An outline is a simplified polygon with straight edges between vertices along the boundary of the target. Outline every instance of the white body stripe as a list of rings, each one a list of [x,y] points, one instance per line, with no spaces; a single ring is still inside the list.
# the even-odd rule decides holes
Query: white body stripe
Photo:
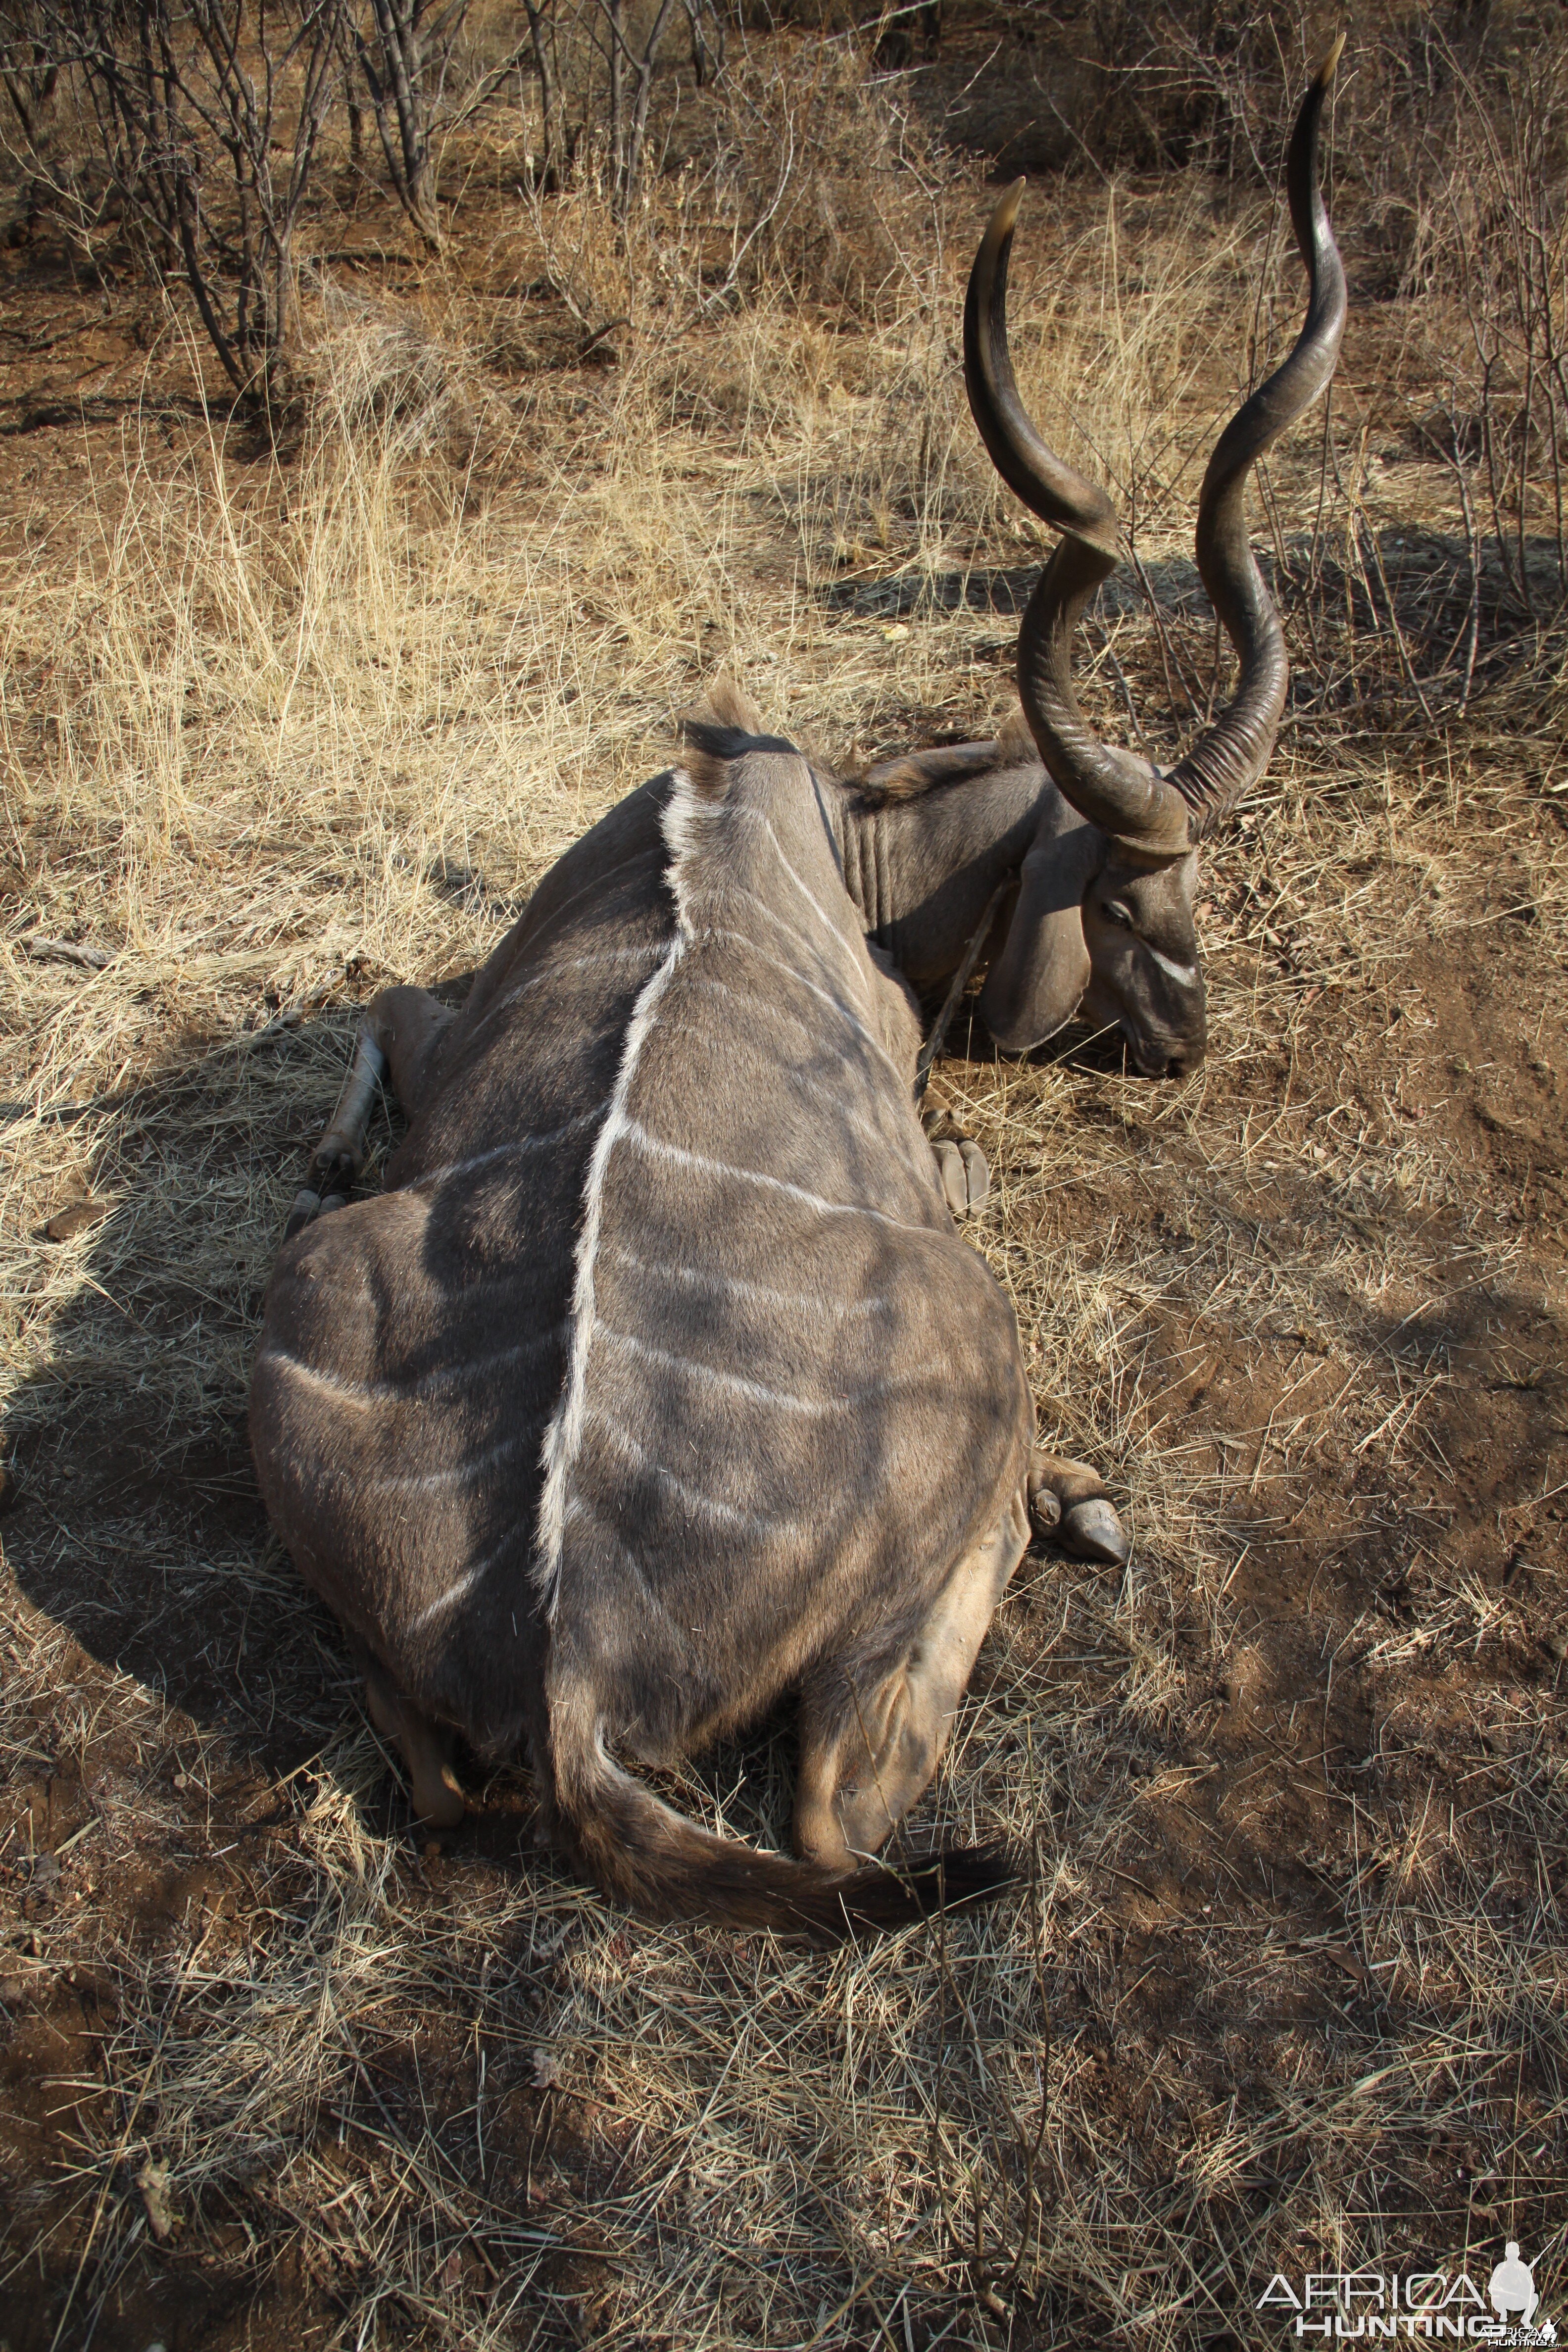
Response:
[[[901,1086],[906,1082],[879,1039],[873,1034],[858,1011],[834,992],[826,989],[790,964],[781,964],[748,936],[724,928],[710,928],[698,934],[700,938],[732,940],[761,958],[771,969],[784,973],[837,1012],[855,1028]]]
[[[816,1295],[781,1291],[711,1269],[682,1265],[673,1265],[641,1259],[618,1243],[613,1245],[613,1255],[626,1265],[675,1285],[716,1290],[776,1311],[805,1308],[826,1319],[844,1320],[889,1311],[891,1301],[884,1295],[847,1303]]]
[[[418,1612],[410,1622],[405,1631],[412,1633],[421,1631],[473,1590],[481,1580],[507,1556],[516,1544],[521,1530],[513,1528],[499,1543],[464,1571],[446,1591]]]
[[[907,1373],[822,1399],[804,1398],[789,1391],[777,1391],[745,1377],[705,1363],[701,1360],[675,1354],[601,1322],[596,1328],[606,1342],[643,1360],[689,1375],[701,1382],[766,1405],[812,1418],[832,1415],[909,1384],[911,1380],[923,1375]]]
[[[451,1467],[433,1471],[384,1474],[361,1481],[365,1493],[436,1494],[471,1484],[484,1470],[515,1452],[535,1419],[531,1414],[521,1427]]]
[[[662,944],[650,942],[641,948],[613,950],[598,950],[557,961],[548,962],[516,985],[497,996],[479,1016],[476,1028],[490,1018],[493,1013],[520,1001],[524,995],[565,973],[600,967],[621,967],[645,964],[664,953]]]
[[[552,1148],[596,1119],[605,1107],[602,1104],[574,1117],[553,1129],[515,1139],[461,1161],[447,1164],[414,1177],[399,1189],[414,1192],[475,1173],[492,1163]]]
[[[541,1354],[561,1336],[562,1325],[511,1348],[434,1371],[405,1383],[356,1381],[306,1362],[280,1347],[261,1350],[257,1362],[277,1365],[286,1373],[355,1409],[374,1409],[440,1394],[446,1390],[470,1385],[503,1369]]]
[[[865,1216],[898,1230],[941,1241],[948,1237],[939,1230],[909,1223],[867,1203],[835,1202],[790,1181],[697,1154],[656,1137],[636,1121],[626,1121],[621,1133],[625,1140],[652,1156],[704,1174],[732,1178],[778,1192],[822,1213],[837,1216]]]
[[[680,919],[667,952],[638,995],[626,1032],[616,1084],[590,1161],[575,1260],[569,1360],[561,1403],[547,1430],[542,1454],[542,1479],[537,1536],[536,1580],[550,1619],[555,1612],[568,1497],[567,1484],[583,1439],[587,1366],[595,1330],[595,1269],[601,1225],[605,1173],[615,1147],[628,1129],[626,1106],[646,1040],[656,1021],[660,1002],[687,948],[689,935],[674,876],[679,866],[683,817],[692,797],[689,778],[677,772],[666,813],[665,832],[675,861],[670,875]]]
[[[688,1484],[651,1455],[601,1408],[590,1408],[590,1417],[595,1430],[603,1433],[642,1471],[702,1516],[763,1540],[801,1524],[792,1520],[771,1520],[735,1507]],[[605,1337],[617,1337],[601,1323],[598,1329]]]

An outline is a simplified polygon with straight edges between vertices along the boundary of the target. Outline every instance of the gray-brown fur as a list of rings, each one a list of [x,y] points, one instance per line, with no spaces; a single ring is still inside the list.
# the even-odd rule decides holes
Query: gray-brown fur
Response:
[[[1087,593],[1116,562],[1110,501],[1046,451],[1018,404],[1005,350],[1005,269],[1018,191],[999,205],[972,275],[965,358],[975,419],[1012,486],[1066,532],[1020,633],[1020,693],[1031,737],[916,754],[841,787],[729,698],[691,738],[689,770],[644,785],[557,865],[454,1019],[416,990],[379,998],[270,1287],[252,1400],[252,1438],[273,1523],[359,1645],[375,1719],[403,1744],[419,1811],[437,1820],[461,1811],[443,1726],[492,1754],[529,1743],[544,1807],[602,1885],[646,1907],[816,1926],[911,1916],[926,1895],[858,1863],[879,1848],[930,1777],[989,1617],[1026,1539],[1028,1505],[1087,1549],[1122,1558],[1126,1542],[1091,1471],[1030,1456],[1031,1408],[1010,1309],[951,1223],[984,1180],[976,1154],[926,1142],[912,1101],[920,1026],[912,996],[961,971],[984,930],[981,1013],[1004,1048],[1026,1051],[1082,1008],[1121,1032],[1147,1075],[1190,1069],[1204,1051],[1204,993],[1192,919],[1196,832],[1261,770],[1283,699],[1283,641],[1245,540],[1241,489],[1256,457],[1327,383],[1343,316],[1342,278],[1316,187],[1315,142],[1328,67],[1304,102],[1290,155],[1290,201],[1314,292],[1297,350],[1223,436],[1199,510],[1205,574],[1243,659],[1238,697],[1173,782],[1089,735],[1070,690],[1070,635]],[[788,1690],[801,1702],[795,1862],[706,1836],[658,1802],[614,1753],[671,1759],[758,1715]],[[371,1092],[386,1067],[414,1123],[380,1199],[331,1213],[356,1169]],[[951,1888],[994,1885],[1002,1864],[951,1856]]]
[[[844,884],[826,786],[789,746],[710,735],[690,772],[645,785],[558,866],[457,1017],[415,1056],[430,1090],[381,1196],[313,1223],[284,1249],[269,1293],[252,1402],[253,1440],[268,1507],[302,1570],[368,1652],[381,1709],[460,1728],[482,1753],[530,1744],[546,1806],[600,1883],[646,1907],[809,1924],[906,1916],[921,1896],[855,1860],[891,1830],[878,1796],[902,1744],[921,1751],[900,1812],[927,1778],[981,1633],[1025,1539],[1032,1411],[1011,1311],[982,1261],[959,1240],[911,1099],[920,1024],[906,990],[874,960]],[[764,1710],[787,1690],[801,1696],[804,1863],[760,1855],[705,1836],[659,1805],[610,1753],[673,1759]],[[909,1664],[934,1625],[953,1654],[935,1696]],[[948,1892],[995,1882],[998,1865],[950,1856]]]

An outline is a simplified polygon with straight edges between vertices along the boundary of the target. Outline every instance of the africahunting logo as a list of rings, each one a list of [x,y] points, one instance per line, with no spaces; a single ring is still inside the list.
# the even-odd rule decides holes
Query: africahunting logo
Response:
[[[1521,2259],[1520,2244],[1509,2241],[1503,2259],[1491,2270],[1485,2297],[1468,2273],[1422,2270],[1402,2273],[1308,2273],[1294,2280],[1276,2272],[1258,2298],[1256,2308],[1283,2320],[1294,2338],[1331,2338],[1338,2341],[1420,2339],[1436,2342],[1479,2342],[1514,2347],[1555,2346],[1560,2339],[1552,2320],[1542,2315],[1531,2265]]]

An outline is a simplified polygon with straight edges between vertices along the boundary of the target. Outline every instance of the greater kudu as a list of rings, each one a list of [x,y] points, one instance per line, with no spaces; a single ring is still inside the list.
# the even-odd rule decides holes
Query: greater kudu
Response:
[[[1115,559],[1109,506],[1042,448],[1018,406],[1006,358],[1002,287],[1017,190],[998,206],[973,274],[965,340],[970,394],[988,446],[1014,488],[1068,532],[1031,603],[1019,645],[1022,705],[1045,765],[996,744],[923,754],[846,786],[773,737],[732,693],[689,731],[686,764],[636,791],[554,866],[455,1015],[415,988],[378,996],[269,1286],[250,1414],[266,1505],[303,1573],[351,1630],[377,1723],[404,1747],[419,1814],[449,1822],[463,1810],[450,1759],[456,1729],[483,1756],[529,1748],[544,1817],[606,1889],[643,1907],[826,1931],[914,1916],[939,1885],[950,1898],[1003,1883],[1005,1856],[956,1851],[893,1874],[871,1861],[930,1778],[993,1610],[1026,1543],[1030,1509],[1081,1550],[1122,1559],[1126,1540],[1092,1471],[1033,1451],[1033,1409],[1011,1308],[952,1220],[984,1172],[972,1147],[931,1157],[914,1105],[920,1025],[912,989],[961,972],[1002,892],[1011,898],[981,1003],[1004,1045],[1031,1045],[1090,992],[1151,1069],[1201,1052],[1201,990],[1190,915],[1193,841],[1265,758],[1285,691],[1279,627],[1245,541],[1239,500],[1246,469],[1327,382],[1343,310],[1337,257],[1315,186],[1315,134],[1328,67],[1305,101],[1289,153],[1289,198],[1313,292],[1297,349],[1223,436],[1204,487],[1199,560],[1243,665],[1237,701],[1170,780],[1089,738],[1071,696],[1067,645],[1084,600]],[[664,1804],[611,1751],[657,1765],[747,1722],[793,1690],[801,1718],[795,1861],[704,1832]],[[379,1197],[345,1206],[375,1087],[386,1068],[412,1122]]]

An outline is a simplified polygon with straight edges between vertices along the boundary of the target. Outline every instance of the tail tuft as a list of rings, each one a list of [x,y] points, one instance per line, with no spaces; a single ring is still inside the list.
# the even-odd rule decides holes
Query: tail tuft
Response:
[[[551,1707],[550,1744],[554,1814],[589,1876],[613,1897],[656,1917],[710,1919],[744,1930],[763,1929],[825,1941],[900,1927],[1002,1893],[1022,1874],[1016,1856],[1004,1845],[932,1853],[904,1865],[870,1864],[843,1874],[712,1834],[671,1810],[608,1756],[588,1705],[558,1702]]]

